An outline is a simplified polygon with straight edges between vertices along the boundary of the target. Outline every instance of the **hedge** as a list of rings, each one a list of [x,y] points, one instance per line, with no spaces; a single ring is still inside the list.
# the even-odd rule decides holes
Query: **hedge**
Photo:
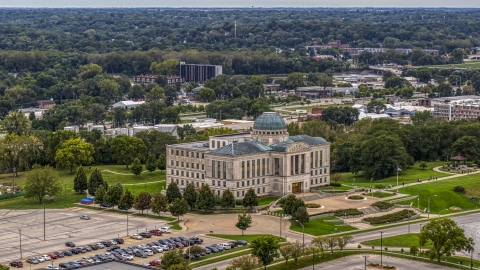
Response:
[[[362,220],[371,224],[381,224],[397,222],[401,221],[408,218],[416,215],[416,213],[415,212],[410,210],[405,209],[398,212],[385,215],[382,216],[372,217],[363,218]]]
[[[383,201],[380,201],[376,202],[370,205],[373,206],[374,206],[380,209],[381,210],[386,210],[394,206],[394,204],[387,202]]]

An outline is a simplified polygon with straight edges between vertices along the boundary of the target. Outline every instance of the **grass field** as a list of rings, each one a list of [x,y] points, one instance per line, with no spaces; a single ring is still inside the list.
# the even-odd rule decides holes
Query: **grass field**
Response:
[[[458,212],[458,211],[448,209],[451,207],[459,207],[463,210],[471,210],[476,209],[480,206],[478,201],[473,201],[465,195],[454,192],[453,188],[458,185],[464,186],[467,191],[472,188],[474,189],[478,187],[479,183],[479,176],[474,174],[451,179],[439,181],[435,181],[418,185],[410,186],[401,188],[398,192],[419,196],[420,209],[424,209],[428,207],[428,197],[431,196],[430,205],[431,213],[441,213],[442,214]],[[405,205],[413,203],[416,208],[419,200],[416,199],[399,203]]]
[[[279,197],[274,196],[271,196],[267,197],[263,197],[258,199],[258,204],[259,206],[263,205],[267,205],[277,200]]]
[[[452,64],[440,65],[422,66],[420,67],[430,67],[447,68],[451,68],[452,66],[456,68],[480,68],[480,61],[467,61],[461,64]]]
[[[357,228],[348,225],[344,225],[340,220],[335,217],[324,217],[326,218],[311,219],[308,223],[304,224],[305,228],[305,233],[317,236],[320,235],[332,234],[332,233],[352,231],[353,230],[357,230]],[[291,223],[290,229],[302,233],[303,231],[301,225],[297,222],[293,221]],[[339,220],[339,222],[324,222],[324,220]]]
[[[212,263],[212,261],[209,261],[215,259],[218,257],[222,257],[221,260],[225,260],[224,254],[225,255],[233,253],[237,253],[234,255],[238,256],[238,253],[236,252],[243,251],[242,253],[250,249],[250,247],[248,246],[240,246],[232,249],[221,251],[223,252],[213,253],[202,257],[196,258],[191,260],[191,265],[200,266],[196,263],[204,261],[208,261],[208,264]]]
[[[416,163],[412,166],[408,168],[404,169],[399,173],[398,180],[399,185],[416,182],[418,178],[425,180],[431,177],[438,177],[438,178],[451,175],[446,173],[441,173],[433,171],[434,167],[445,165],[445,162],[439,161],[435,162],[427,162],[427,168],[423,169],[419,168],[419,163]],[[384,179],[370,182],[370,180],[365,178],[362,173],[356,175],[351,173],[342,173],[343,178],[340,182],[343,184],[349,185],[354,184],[359,187],[373,187],[378,184],[386,185],[390,184],[395,187],[397,182],[396,175]]]
[[[207,235],[220,238],[231,240],[244,240],[248,242],[249,243],[256,238],[263,235],[259,234],[247,235],[235,235],[217,234],[207,234]],[[286,241],[285,238],[276,236],[274,237],[280,242],[284,242]]]
[[[125,169],[125,165],[103,165],[99,166],[92,166],[92,170],[89,170],[89,167],[84,167],[87,177],[89,177],[94,168],[98,168],[101,172],[104,179],[109,185],[113,185],[119,182],[123,185],[124,190],[129,189],[133,194],[137,194],[145,190],[151,193],[159,192],[165,188],[165,170],[161,174],[158,170],[151,173],[147,171],[136,177],[132,174],[130,170]],[[57,208],[70,207],[77,203],[82,199],[85,198],[85,194],[79,194],[74,192],[73,187],[73,182],[74,174],[70,173],[69,169],[58,169],[60,180],[63,183],[62,190],[66,184],[66,201],[65,198],[65,190],[54,199],[44,201],[47,208]],[[0,200],[0,209],[38,209],[44,207],[32,199],[27,199],[23,197],[18,197],[12,199]],[[9,174],[2,174],[0,177],[0,184],[9,183],[13,183],[13,175]],[[25,184],[25,173],[21,172],[15,179],[16,184],[23,187]]]
[[[245,250],[243,251],[239,251],[241,252],[227,254],[222,256],[222,253],[216,253],[219,254],[219,255],[215,257],[207,258],[204,260],[194,263],[193,260],[190,266],[194,267],[194,268],[210,264],[226,260],[238,257],[249,254],[252,252],[249,250]]]
[[[411,234],[406,234],[390,237],[384,237],[382,241],[382,245],[384,246],[393,247],[403,247],[406,253],[407,252],[409,251],[405,248],[409,248],[415,245],[418,249],[419,247],[418,238],[418,234],[416,233],[409,233]],[[375,239],[370,241],[361,242],[362,245],[380,247],[381,241],[380,237],[379,239]],[[430,249],[432,247],[431,244],[427,244],[424,248]]]

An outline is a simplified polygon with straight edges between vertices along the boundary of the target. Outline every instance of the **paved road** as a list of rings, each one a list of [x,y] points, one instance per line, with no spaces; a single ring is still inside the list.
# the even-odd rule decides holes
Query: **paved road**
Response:
[[[391,265],[395,266],[397,270],[432,270],[455,269],[451,268],[442,266],[404,259],[397,258],[393,257],[383,256],[383,265]],[[356,270],[361,270],[365,269],[364,263],[365,261],[364,257],[360,255],[353,255],[340,259],[334,260],[329,262],[316,265],[316,268],[335,270],[341,269]],[[368,255],[367,261],[367,265],[371,263],[380,263],[380,256],[375,254],[373,255]],[[312,269],[312,266],[300,269],[303,270],[308,270]],[[376,269],[378,268],[368,267],[368,265],[366,269]]]

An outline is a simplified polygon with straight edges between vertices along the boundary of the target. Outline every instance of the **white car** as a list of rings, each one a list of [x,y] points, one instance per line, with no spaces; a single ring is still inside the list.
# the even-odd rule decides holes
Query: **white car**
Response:
[[[127,260],[130,261],[134,259],[135,258],[131,255],[127,254],[122,254],[121,256]]]
[[[90,220],[90,219],[89,215],[83,215],[79,218],[85,220]]]
[[[38,256],[34,258],[37,259],[41,264],[41,262],[45,262],[45,258],[41,257],[42,256]]]
[[[152,250],[148,249],[146,249],[142,250],[146,253],[147,253],[148,256],[153,256],[154,254]]]
[[[156,249],[158,253],[162,253],[164,250],[162,247],[158,246],[153,246],[150,248],[155,249]]]
[[[60,269],[60,268],[54,265],[50,264],[44,267],[47,269]]]
[[[129,237],[132,239],[140,240],[144,238],[138,234],[134,234]]]
[[[170,247],[166,245],[162,245],[158,246],[158,247],[162,248],[163,251],[167,251],[170,250]]]
[[[171,233],[171,231],[170,227],[161,227],[160,230],[161,231],[164,233]]]
[[[220,243],[222,244],[218,244],[220,245],[226,250],[227,250],[231,249],[231,245],[227,243]]]
[[[47,261],[51,260],[51,257],[48,255],[43,255],[39,257],[43,258],[46,262]]]
[[[144,249],[148,247],[144,244],[140,244],[136,246],[139,247],[137,248]]]

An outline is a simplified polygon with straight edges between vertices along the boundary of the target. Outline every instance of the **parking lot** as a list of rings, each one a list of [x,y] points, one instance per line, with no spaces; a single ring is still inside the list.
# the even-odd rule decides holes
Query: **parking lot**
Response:
[[[127,220],[126,215],[86,209],[80,208],[72,208],[64,210],[54,209],[45,211],[45,242],[44,239],[44,210],[20,210],[16,211],[4,210],[0,210],[0,262],[6,264],[15,259],[20,258],[20,235],[19,228],[21,231],[22,255],[23,259],[33,256],[46,254],[54,251],[66,249],[65,242],[70,241],[74,242],[77,246],[99,242],[103,240],[112,239],[119,236],[126,236],[127,232]],[[150,219],[129,215],[128,225],[130,234],[136,233],[137,230],[144,232],[145,228],[152,229],[156,226],[158,228],[166,225],[165,221]],[[81,220],[80,215],[88,215],[92,218],[89,220]]]

